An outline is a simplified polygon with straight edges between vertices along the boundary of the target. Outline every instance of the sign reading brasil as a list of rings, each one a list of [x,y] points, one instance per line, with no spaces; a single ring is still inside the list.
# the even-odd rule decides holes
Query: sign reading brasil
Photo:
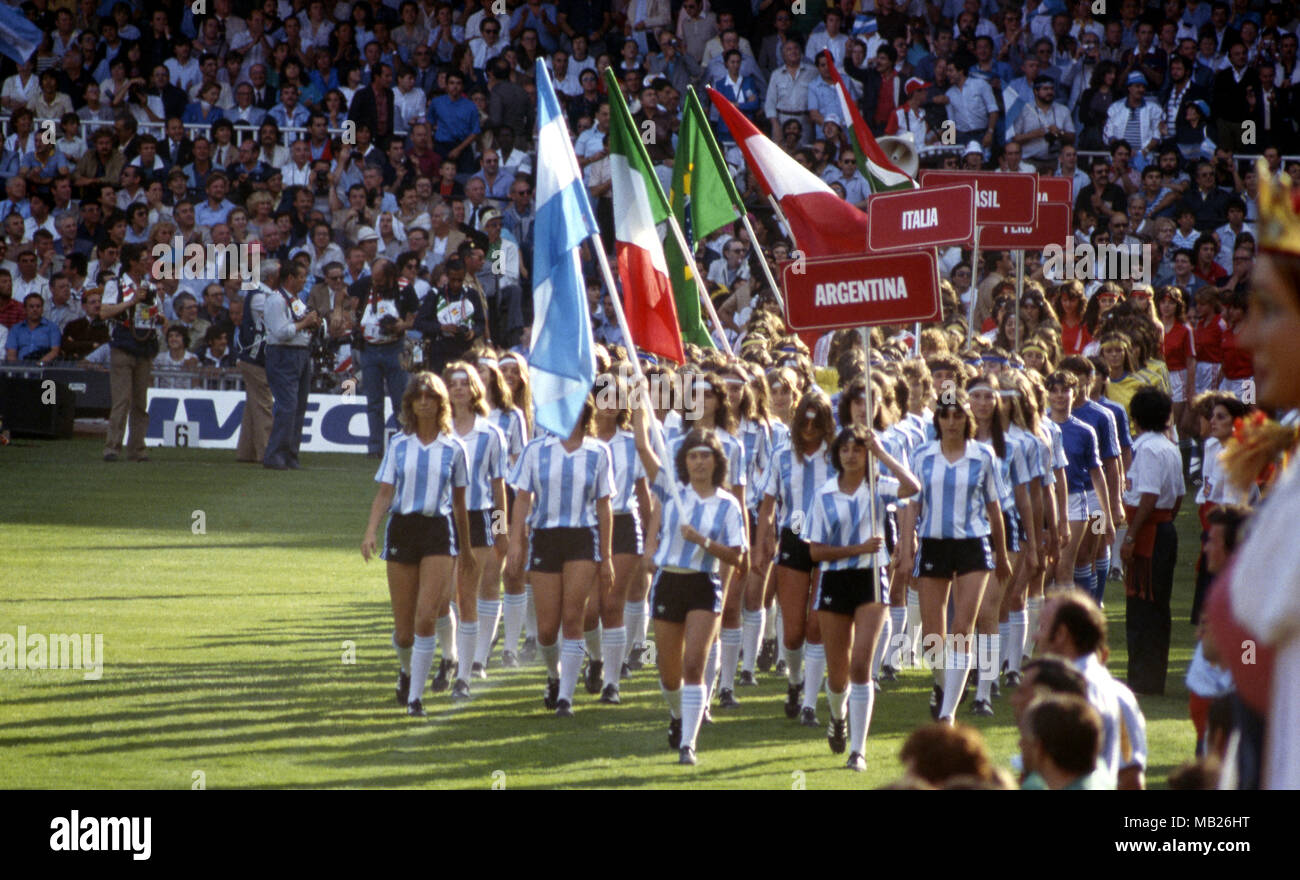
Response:
[[[979,226],[1032,224],[1036,216],[1038,175],[1027,173],[971,172],[936,169],[924,169],[919,172],[919,181],[922,188],[967,183],[976,187],[976,219]]]

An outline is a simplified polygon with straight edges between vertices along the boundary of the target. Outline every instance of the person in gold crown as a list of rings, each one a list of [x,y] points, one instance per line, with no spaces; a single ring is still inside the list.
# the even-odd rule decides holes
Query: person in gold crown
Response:
[[[1251,480],[1263,465],[1271,464],[1281,453],[1287,458],[1253,519],[1254,527],[1230,568],[1215,586],[1208,611],[1215,633],[1242,630],[1259,642],[1260,657],[1275,651],[1272,671],[1242,667],[1243,655],[1256,656],[1250,645],[1221,644],[1222,655],[1234,664],[1234,676],[1244,694],[1261,673],[1268,677],[1266,706],[1262,706],[1265,731],[1259,762],[1258,786],[1273,789],[1300,789],[1300,648],[1300,546],[1296,524],[1300,519],[1300,460],[1293,455],[1300,433],[1293,427],[1300,404],[1300,268],[1300,191],[1293,190],[1289,180],[1278,181],[1261,161],[1259,168],[1259,253],[1252,285],[1252,303],[1240,342],[1253,351],[1257,400],[1262,407],[1284,414],[1281,425],[1264,425],[1242,432],[1225,455],[1227,468],[1245,463],[1246,478]],[[1247,787],[1256,781],[1243,776],[1239,781]]]

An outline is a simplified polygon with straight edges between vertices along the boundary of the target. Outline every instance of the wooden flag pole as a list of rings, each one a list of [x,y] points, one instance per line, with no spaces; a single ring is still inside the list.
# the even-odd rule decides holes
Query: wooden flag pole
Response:
[[[784,300],[779,288],[765,257],[762,253],[747,213],[741,213],[741,219],[750,239],[751,245],[757,253],[757,257],[769,286],[773,293],[781,310],[785,312]]]
[[[1019,311],[1024,288],[1024,249],[1016,250],[1017,263],[1016,300],[1014,322],[1014,342],[1015,352],[1018,352],[1021,344],[1021,324]]]
[[[974,233],[974,245],[971,262],[971,286],[969,290],[970,301],[967,312],[968,324],[966,335],[966,346],[970,347],[974,333],[973,326],[978,295],[978,269],[980,258],[980,251],[979,240],[980,228],[977,222]],[[976,202],[978,205],[978,186],[976,186]]]
[[[684,259],[689,261],[689,267],[696,284],[698,294],[705,308],[708,315],[716,328],[724,350],[728,357],[734,357],[734,353],[726,337],[725,330],[718,317],[701,279],[693,252],[687,244],[683,233],[674,215],[670,212],[667,218],[669,225]]]

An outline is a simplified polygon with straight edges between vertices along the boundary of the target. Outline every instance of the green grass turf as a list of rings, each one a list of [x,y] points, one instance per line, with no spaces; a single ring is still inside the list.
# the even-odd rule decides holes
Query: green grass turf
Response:
[[[739,690],[743,705],[701,731],[699,766],[682,769],[666,746],[666,713],[651,669],[623,683],[623,706],[603,707],[579,687],[574,719],[562,722],[543,710],[540,698],[544,678],[538,665],[506,672],[494,663],[469,704],[453,705],[446,694],[427,696],[428,719],[408,719],[394,704],[395,663],[383,563],[363,563],[358,550],[373,492],[374,461],[351,455],[305,455],[302,472],[274,472],[234,462],[232,451],[157,449],[150,464],[102,464],[98,439],[51,442],[20,441],[0,451],[4,502],[0,509],[5,589],[0,595],[0,633],[103,633],[105,660],[102,681],[84,681],[80,672],[0,670],[0,788],[187,788],[200,770],[210,788],[399,787],[591,787],[870,788],[899,776],[898,750],[909,731],[928,721],[928,674],[909,670],[877,700],[867,751],[868,773],[852,775],[827,748],[823,730],[809,730],[783,718],[784,683],[762,674],[759,687]],[[1194,644],[1188,617],[1197,532],[1187,504],[1178,522],[1181,542],[1168,696],[1141,700],[1148,719],[1150,782],[1155,787],[1194,752],[1182,678]],[[997,762],[1005,764],[1018,748],[1005,697],[991,720],[961,716],[984,732]],[[1125,670],[1122,586],[1111,583],[1108,592],[1115,673]],[[206,535],[193,534],[194,511],[206,516]],[[355,643],[356,664],[342,662],[347,641]]]

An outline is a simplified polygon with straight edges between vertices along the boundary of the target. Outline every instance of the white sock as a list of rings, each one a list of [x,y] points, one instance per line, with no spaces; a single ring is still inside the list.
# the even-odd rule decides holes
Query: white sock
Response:
[[[582,640],[573,639],[563,639],[560,654],[560,685],[559,698],[572,702],[584,653]]]
[[[611,684],[618,685],[620,679],[622,663],[626,654],[627,642],[627,630],[625,626],[603,629],[601,640],[601,654],[603,658],[603,687]]]
[[[865,754],[865,742],[867,737],[875,695],[875,689],[871,682],[860,684],[851,682],[848,703],[850,752]]]
[[[949,718],[955,722],[955,714],[957,705],[963,691],[971,661],[970,653],[953,653],[949,658],[944,675],[944,698],[940,713],[940,718]]]
[[[1027,615],[1025,610],[1009,612],[1008,634],[1004,644],[1004,649],[1008,662],[1008,669],[1017,672],[1021,670],[1026,639]]]
[[[734,690],[736,673],[741,651],[742,641],[742,629],[721,629],[720,641],[721,678],[719,687],[723,689]]]
[[[1036,647],[1036,636],[1043,604],[1043,597],[1030,597],[1027,601],[1027,609],[1028,617],[1026,631],[1025,644],[1023,650],[1023,656],[1033,657]]]
[[[903,643],[907,636],[907,628],[908,608],[904,606],[891,606],[889,610],[889,624],[891,628],[891,649],[887,657],[886,664],[897,670],[903,668],[902,658],[903,654]]]
[[[990,683],[997,681],[1000,673],[1003,640],[1001,634],[989,634],[987,638],[988,657],[986,662],[989,670]]]
[[[416,635],[411,656],[411,685],[407,702],[412,702],[422,697],[436,649],[437,635],[423,636]]]
[[[695,748],[698,732],[701,722],[706,701],[707,686],[703,684],[683,684],[681,688],[682,732],[681,746]]]
[[[1001,640],[1001,644],[1005,646],[1009,644],[1011,623],[1009,617],[1008,620],[999,622],[999,636]],[[1001,665],[1008,658],[1005,656],[999,660],[998,668],[995,670],[995,674],[1001,674]],[[1009,654],[1004,651],[1003,654]]]
[[[836,692],[829,690],[829,683],[828,686],[828,699],[831,717],[834,720],[840,720],[844,718],[848,691]]]
[[[599,623],[594,629],[584,631],[584,639],[587,656],[589,656],[593,661],[601,658],[601,627]]]
[[[892,621],[888,616],[884,618],[882,630],[877,641],[873,665],[872,677],[875,678],[879,676],[884,659],[887,653],[892,634]]]
[[[923,666],[923,662],[920,656],[922,648],[921,643],[922,636],[921,629],[922,625],[919,600],[919,595],[914,589],[908,589],[906,602],[908,626],[907,631],[908,635],[904,645],[905,662],[913,668],[919,668]]]
[[[660,685],[661,691],[668,706],[670,711],[670,716],[675,719],[681,718],[682,714],[682,692],[681,687],[673,690],[666,689],[661,682]]]
[[[413,646],[402,647],[397,644],[395,632],[392,639],[392,643],[398,658],[401,671],[409,675]]]
[[[503,599],[503,651],[518,653],[519,647],[520,635],[523,629],[527,598],[524,594],[513,594],[505,593]]]
[[[442,646],[443,657],[454,665],[458,660],[457,650],[454,635],[456,631],[456,623],[454,614],[449,610],[448,614],[438,618],[436,622],[436,635],[439,642]]]
[[[525,592],[526,601],[524,623],[526,638],[536,639],[538,633],[536,611],[534,602],[533,589],[531,585],[526,585]]]
[[[502,604],[499,600],[486,600],[480,599],[477,603],[477,608],[480,625],[480,633],[482,637],[478,640],[474,656],[474,662],[479,664],[486,668],[491,652],[493,642],[496,637]]]
[[[761,608],[756,611],[745,610],[742,614],[742,631],[743,659],[742,666],[743,670],[752,674],[756,669],[756,662],[765,623],[765,611]]]
[[[627,653],[623,659],[626,660],[633,648],[644,642],[644,634],[646,602],[637,602],[627,601],[624,608],[625,628],[625,637]]]
[[[720,665],[720,645],[719,640],[715,638],[710,646],[706,664],[703,683],[705,687],[707,698],[711,701]]]
[[[550,645],[543,645],[539,643],[539,652],[542,658],[543,664],[547,671],[548,679],[558,679],[560,675],[560,646],[558,642]]]
[[[976,700],[991,701],[991,691],[992,683],[996,677],[996,670],[992,668],[989,662],[991,655],[989,644],[992,637],[982,633],[976,635],[976,650],[975,663],[977,671],[977,685]]]
[[[826,663],[824,646],[822,644],[806,643],[804,650],[804,682],[803,707],[815,709],[819,698],[819,692],[823,684]]]
[[[456,678],[468,682],[470,678],[471,667],[476,650],[476,643],[478,638],[479,624],[475,622],[461,622],[457,634],[459,663]]]
[[[779,607],[775,602],[766,609],[766,618],[763,633],[764,640],[771,640],[777,637],[781,620],[781,616]]]
[[[782,655],[786,661],[788,682],[793,686],[803,682],[802,665],[803,667],[804,647],[792,650],[786,648],[782,642],[781,649]]]
[[[647,645],[650,619],[648,598],[635,603],[638,607],[638,621],[634,633],[629,628],[629,642],[643,648]]]

